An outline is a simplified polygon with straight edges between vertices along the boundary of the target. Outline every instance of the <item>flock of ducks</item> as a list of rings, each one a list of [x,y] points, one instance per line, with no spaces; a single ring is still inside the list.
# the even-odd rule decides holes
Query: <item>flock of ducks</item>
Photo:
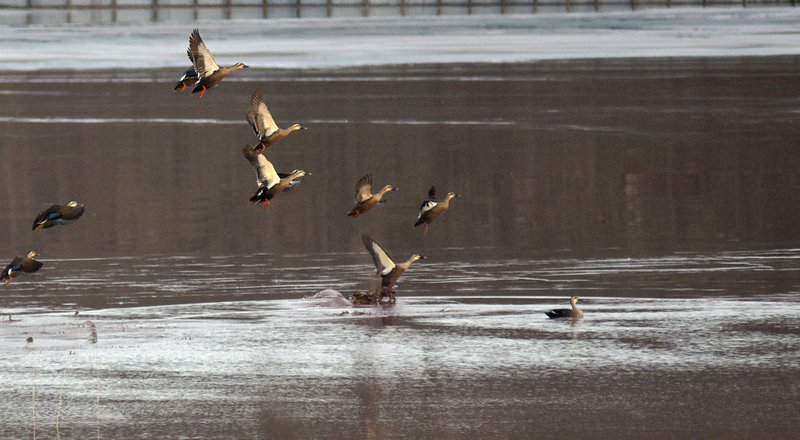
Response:
[[[272,198],[285,191],[297,187],[305,177],[312,173],[296,169],[287,173],[278,172],[265,155],[266,150],[294,132],[307,128],[296,123],[284,128],[278,126],[260,92],[256,90],[251,97],[246,119],[258,139],[258,144],[245,146],[241,152],[255,170],[257,189],[249,201],[262,205],[265,209],[271,206]],[[211,53],[201,38],[199,31],[195,29],[191,33],[187,53],[192,65],[177,82],[173,90],[178,93],[194,85],[192,93],[199,93],[199,97],[231,73],[248,65],[238,63],[228,67],[217,66]],[[362,302],[381,303],[387,297],[390,304],[395,302],[393,287],[398,278],[414,262],[425,257],[416,254],[403,263],[396,263],[385,249],[365,232],[361,239],[372,257],[381,280],[380,288],[359,297],[368,299]],[[347,215],[356,218],[364,214],[383,201],[385,194],[397,189],[392,185],[385,185],[378,192],[373,192],[373,175],[369,173],[360,178],[355,185],[355,205]],[[422,203],[415,226],[424,225],[426,234],[430,223],[447,210],[451,199],[458,196],[452,192],[441,202],[435,201],[435,189],[432,185],[428,193],[428,198]]]
[[[258,139],[258,143],[252,146],[246,145],[241,152],[256,172],[257,191],[249,200],[268,208],[272,199],[282,192],[295,188],[308,173],[303,170],[294,170],[288,173],[279,173],[264,154],[265,150],[295,132],[307,128],[297,123],[285,128],[278,127],[260,92],[256,90],[252,95],[246,118]],[[240,62],[230,66],[219,66],[203,41],[197,28],[190,33],[187,53],[192,65],[172,88],[177,93],[193,86],[192,93],[202,98],[206,92],[232,73],[248,66]],[[354,303],[365,303],[382,304],[388,297],[388,303],[395,303],[394,286],[400,276],[415,262],[425,258],[418,254],[412,255],[407,261],[398,263],[394,261],[386,250],[367,233],[362,233],[362,242],[371,256],[381,280],[380,288],[354,297]],[[371,172],[359,179],[355,186],[355,205],[347,215],[356,218],[383,202],[384,195],[398,188],[388,184],[373,194],[373,178]],[[34,221],[32,230],[43,230],[53,226],[72,223],[83,215],[85,206],[73,201],[65,205],[53,205],[38,215]],[[449,210],[451,199],[461,196],[453,192],[448,192],[443,201],[436,201],[436,187],[430,186],[427,198],[421,205],[414,227],[423,225],[426,234],[432,221]],[[17,275],[37,272],[43,264],[35,259],[36,253],[32,250],[24,257],[16,257],[6,267],[0,277],[7,284]],[[577,307],[578,298],[573,296],[570,300],[573,309],[556,309],[545,313],[551,318],[579,318],[584,315]]]

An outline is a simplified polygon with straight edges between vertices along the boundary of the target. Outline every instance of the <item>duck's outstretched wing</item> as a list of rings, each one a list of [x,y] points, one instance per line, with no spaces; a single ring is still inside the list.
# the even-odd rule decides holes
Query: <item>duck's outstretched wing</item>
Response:
[[[362,240],[365,246],[372,256],[377,272],[381,275],[385,275],[395,268],[395,264],[386,250],[385,250],[366,233],[362,233]]]
[[[247,120],[253,129],[255,133],[259,138],[270,135],[277,131],[278,128],[268,108],[264,102],[260,93],[257,89],[252,95],[249,110],[247,114]]]
[[[355,190],[355,199],[356,203],[360,203],[372,197],[371,189],[372,179],[372,175],[371,173],[364,176],[356,183]]]
[[[419,220],[429,211],[439,204],[434,200],[435,196],[435,188],[433,185],[429,190],[428,195],[428,199],[423,202],[420,206],[420,211],[417,220]]]
[[[189,40],[189,57],[193,63],[194,69],[200,79],[205,78],[220,68],[215,62],[212,55],[201,38],[198,29],[194,29],[191,34]]]

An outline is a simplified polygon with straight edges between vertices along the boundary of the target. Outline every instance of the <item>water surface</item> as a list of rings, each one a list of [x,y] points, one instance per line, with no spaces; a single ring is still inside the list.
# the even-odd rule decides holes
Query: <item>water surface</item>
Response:
[[[503,65],[441,65],[292,71],[252,70],[237,73],[201,99],[169,93],[179,72],[170,70],[4,73],[0,94],[0,162],[4,204],[0,242],[8,260],[35,248],[45,266],[38,273],[16,279],[2,291],[0,324],[2,437],[127,438],[555,438],[606,438],[755,438],[769,431],[773,438],[792,438],[797,428],[800,273],[798,269],[798,150],[800,103],[796,57],[583,61]],[[267,151],[279,171],[300,168],[313,172],[296,191],[279,195],[267,211],[249,203],[256,177],[239,150],[254,138],[244,119],[251,91],[261,89],[280,125],[298,122],[310,126]],[[310,297],[329,288],[347,295],[376,283],[370,259],[359,238],[367,230],[399,260],[417,252],[427,255],[399,280],[397,306],[355,309],[342,300]],[[385,204],[357,219],[348,218],[356,180],[371,171],[377,185],[397,185]],[[411,226],[430,185],[463,194],[426,234]],[[30,222],[49,203],[85,202],[87,213],[75,224],[34,233]],[[570,295],[583,297],[584,320],[551,321],[542,312],[566,305]]]

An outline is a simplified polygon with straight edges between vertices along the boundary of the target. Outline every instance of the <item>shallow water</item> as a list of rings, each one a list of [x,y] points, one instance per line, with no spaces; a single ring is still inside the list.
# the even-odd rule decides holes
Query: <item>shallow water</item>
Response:
[[[733,297],[683,298],[640,298],[594,297],[584,305],[585,320],[549,321],[542,312],[564,304],[563,297],[474,294],[402,298],[395,307],[382,309],[329,305],[328,300],[300,299],[224,302],[91,310],[76,317],[68,313],[18,314],[19,322],[2,322],[4,434],[9,437],[31,436],[35,425],[39,436],[50,436],[58,429],[65,437],[142,437],[165,436],[198,437],[423,437],[441,433],[445,438],[550,436],[553,423],[565,423],[563,435],[582,437],[635,436],[645,432],[656,438],[692,437],[747,438],[764,422],[777,429],[775,438],[791,438],[796,427],[797,362],[800,334],[796,321],[800,308],[797,295],[769,295],[747,300]],[[93,344],[87,320],[96,323],[97,342]],[[34,343],[23,342],[31,334]]]
[[[800,286],[797,218],[800,210],[797,175],[800,104],[796,57],[745,59],[576,61],[517,65],[387,67],[325,71],[244,71],[198,99],[169,93],[176,71],[5,73],[0,98],[0,166],[5,205],[0,241],[8,259],[35,248],[45,266],[38,273],[13,280],[0,298],[0,339],[1,437],[128,438],[756,438],[793,438],[797,428]],[[261,87],[281,124],[298,121],[311,127],[269,149],[278,170],[302,167],[313,172],[296,191],[278,196],[267,211],[247,203],[256,181],[239,149],[254,138],[243,118],[251,90]],[[400,277],[395,307],[354,308],[339,300],[309,298],[327,288],[349,295],[376,283],[371,261],[359,239],[367,230],[399,260],[417,251],[428,256]],[[401,189],[360,219],[347,218],[356,179],[368,172]],[[431,184],[463,194],[426,234],[410,226]],[[87,204],[87,214],[74,224],[33,234],[30,221],[47,205],[75,199]],[[569,295],[581,296],[584,320],[550,321],[542,312],[566,305]]]

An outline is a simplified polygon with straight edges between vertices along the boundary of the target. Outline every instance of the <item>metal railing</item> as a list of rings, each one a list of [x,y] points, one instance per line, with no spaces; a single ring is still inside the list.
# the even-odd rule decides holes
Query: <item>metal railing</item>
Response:
[[[247,18],[298,17],[371,16],[444,15],[485,13],[496,14],[511,14],[564,11],[590,11],[655,8],[667,8],[685,6],[705,7],[724,6],[746,7],[751,6],[796,6],[797,0],[0,0],[0,11],[6,10],[25,11],[32,13],[45,11],[75,13],[98,13],[103,16],[96,20],[117,22],[122,14],[129,14],[139,20],[161,21],[176,13],[187,19],[197,20],[206,14],[219,18],[232,19],[238,14]],[[66,22],[71,21],[71,15],[67,15]]]

